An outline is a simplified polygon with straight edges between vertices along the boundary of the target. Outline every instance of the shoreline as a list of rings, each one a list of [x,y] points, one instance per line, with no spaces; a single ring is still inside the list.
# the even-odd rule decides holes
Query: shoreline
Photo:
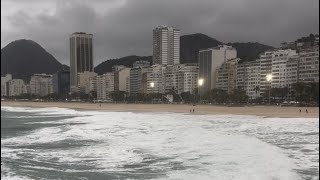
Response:
[[[99,103],[93,103],[61,102],[35,102],[13,101],[1,101],[1,106],[22,107],[32,107],[37,108],[52,107],[65,108],[79,110],[109,111],[116,112],[162,112],[181,113],[185,113],[197,115],[248,115],[259,116],[267,118],[273,117],[286,118],[319,118],[319,107],[291,107],[269,106],[252,106],[234,107],[211,105],[199,105],[193,106],[189,104],[107,104],[101,103],[101,108]],[[308,109],[308,113],[305,112],[305,109]],[[195,112],[189,112],[193,110],[193,108]],[[300,114],[299,109],[302,109]]]
[[[187,104],[113,104],[109,104],[101,103],[101,108],[99,103],[93,103],[61,102],[33,102],[11,101],[1,101],[1,106],[22,107],[30,107],[39,108],[52,107],[65,108],[79,110],[109,111],[118,112],[164,112],[181,113],[185,113],[199,115],[249,115],[265,117],[293,118],[319,118],[319,107],[291,107],[269,106],[252,106],[234,107],[211,105],[198,105],[194,106]],[[190,109],[194,109],[196,111],[194,113],[190,113]],[[304,112],[308,108],[308,113]],[[302,109],[300,114],[299,109]]]

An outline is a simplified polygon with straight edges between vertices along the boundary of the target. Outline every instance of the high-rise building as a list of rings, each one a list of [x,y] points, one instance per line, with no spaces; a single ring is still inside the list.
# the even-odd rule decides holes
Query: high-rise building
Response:
[[[199,52],[199,79],[203,79],[203,83],[199,89],[200,94],[203,94],[212,89],[216,88],[216,82],[217,68],[222,65],[223,62],[227,62],[227,60],[236,58],[237,56],[237,50],[230,46],[222,45],[217,47],[201,50]]]
[[[180,30],[175,28],[163,26],[159,26],[154,29],[153,30],[153,64],[170,65],[179,64],[180,62]]]
[[[88,34],[81,32],[76,32],[72,34],[71,34],[69,38],[70,42],[70,90],[75,93],[78,89],[78,83],[77,79],[78,73],[83,73],[81,72],[88,71],[93,72],[94,67],[93,64],[93,44],[92,42],[93,36],[92,34]]]

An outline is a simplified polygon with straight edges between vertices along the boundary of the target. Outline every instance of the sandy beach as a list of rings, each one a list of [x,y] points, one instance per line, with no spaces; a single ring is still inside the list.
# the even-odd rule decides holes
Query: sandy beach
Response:
[[[256,106],[234,107],[221,106],[209,105],[197,105],[195,106],[183,104],[110,104],[102,103],[101,105],[92,103],[75,103],[53,102],[29,102],[7,101],[1,101],[1,106],[26,107],[55,107],[76,109],[83,110],[113,111],[119,111],[142,112],[165,112],[186,113],[190,113],[190,109],[196,111],[192,114],[216,114],[221,115],[225,114],[242,115],[253,115],[269,117],[277,117],[292,118],[296,117],[313,118],[319,118],[319,107],[291,107],[269,106]],[[309,111],[306,114],[306,108]],[[298,111],[301,109],[301,112]]]

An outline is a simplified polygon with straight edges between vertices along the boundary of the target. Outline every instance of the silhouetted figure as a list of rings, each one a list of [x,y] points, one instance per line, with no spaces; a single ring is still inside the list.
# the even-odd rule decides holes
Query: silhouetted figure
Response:
[[[193,111],[194,113],[194,108]]]
[[[301,109],[299,109],[300,114],[301,113]]]
[[[306,113],[308,113],[308,110],[306,108]]]
[[[191,110],[190,108],[190,112],[191,114]]]

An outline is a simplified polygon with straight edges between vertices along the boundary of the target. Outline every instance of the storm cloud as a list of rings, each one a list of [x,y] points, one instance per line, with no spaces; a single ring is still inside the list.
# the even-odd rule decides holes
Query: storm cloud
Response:
[[[58,0],[54,1],[46,0],[1,0],[1,48],[12,41],[18,39],[31,39],[37,42],[58,59],[61,63],[69,64],[69,50],[68,37],[70,33],[82,31],[94,34],[94,64],[96,65],[105,60],[130,55],[152,55],[152,29],[159,25],[166,25],[180,28],[182,34],[203,33],[224,42],[258,42],[274,46],[278,46],[280,42],[294,40],[299,37],[314,33],[319,33],[319,0],[223,0],[160,0]]]

